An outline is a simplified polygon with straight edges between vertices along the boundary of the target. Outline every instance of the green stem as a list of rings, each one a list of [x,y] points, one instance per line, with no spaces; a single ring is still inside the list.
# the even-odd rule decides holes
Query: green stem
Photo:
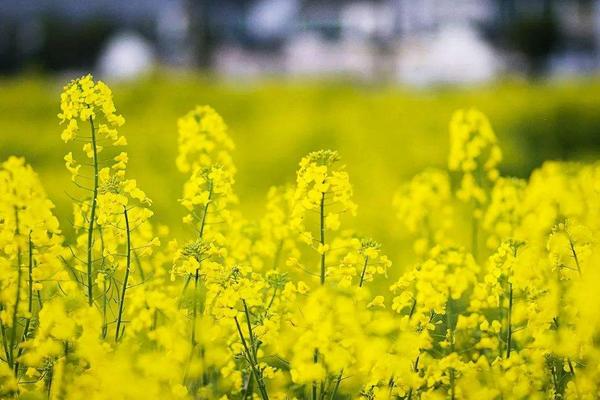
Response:
[[[450,371],[450,375],[451,391],[451,400],[455,400],[455,371],[453,367]]]
[[[569,372],[570,372],[572,376],[575,376],[575,371],[572,363],[570,358],[567,358],[567,360],[569,368]]]
[[[571,235],[568,235],[569,243],[572,254],[575,261],[578,273],[581,278],[581,276],[582,274],[578,257],[577,253],[574,247],[574,244],[570,236]]]
[[[317,383],[318,382],[314,381],[312,383],[312,400],[316,400],[317,398]],[[318,358],[319,352],[318,354],[318,349],[315,349],[313,355],[313,363],[316,364],[318,363]]]
[[[142,264],[136,251],[133,251],[134,259],[138,268],[140,272],[140,277],[143,283],[146,279],[145,278],[145,274],[143,269]]]
[[[268,305],[266,309],[266,312],[268,312],[273,304],[277,293],[277,285],[276,287],[275,285],[274,290]]]
[[[21,342],[25,341],[29,332],[31,317],[33,313],[33,279],[32,275],[33,263],[33,244],[31,238],[31,231],[28,238],[28,310],[29,316],[26,320],[22,336]],[[20,362],[16,361],[14,370],[15,376],[17,376]],[[22,346],[18,351],[17,356],[17,360],[21,355],[24,349]]]
[[[368,261],[369,257],[367,256],[365,256],[364,264],[360,278],[359,287],[361,287],[363,286],[365,274],[367,269]]]
[[[20,288],[21,284],[20,284],[22,273],[20,265],[20,260],[19,263],[19,267],[17,275],[17,285],[16,298],[12,316],[12,322],[10,342],[9,348],[10,356],[10,363],[13,368],[15,364],[14,353],[14,348],[16,343],[17,331],[18,324],[17,321],[18,309],[20,301]]]
[[[455,331],[454,333],[455,326],[453,304],[454,300],[449,296],[447,304],[446,316],[447,318],[447,329],[449,330],[450,352],[455,352]],[[450,388],[451,400],[455,400],[455,369],[450,367]]]
[[[20,246],[17,243],[17,280],[16,295],[14,307],[12,317],[12,321],[10,342],[9,349],[9,363],[11,368],[15,367],[14,366],[14,353],[13,353],[16,340],[17,332],[17,317],[19,304],[20,300],[20,296],[22,269],[21,270],[22,259]],[[16,222],[15,236],[18,236],[20,234],[19,229],[19,224],[18,211],[15,206],[15,224]]]
[[[256,342],[254,337],[250,320],[250,317],[249,310],[246,303],[244,299],[242,299],[247,326],[251,347],[252,352],[255,362],[258,362],[257,355]]]
[[[87,294],[89,307],[93,305],[93,282],[92,278],[93,270],[93,253],[94,235],[93,237],[95,219],[96,205],[96,201],[98,192],[99,170],[97,156],[96,134],[92,116],[89,120],[91,127],[91,139],[93,151],[94,182],[92,198],[90,203],[91,211],[88,229],[87,246],[87,281],[88,287]]]
[[[249,374],[247,378],[246,383],[244,386],[242,398],[244,400],[250,399],[252,398],[253,388],[253,373]]]
[[[326,258],[324,249],[325,243],[325,226],[324,222],[325,218],[325,193],[322,193],[320,204],[320,240],[321,248],[322,252],[320,260],[320,282],[323,286],[325,282],[326,266],[326,262],[325,264]]]
[[[330,397],[330,400],[334,400],[337,393],[339,389],[341,382],[343,374],[343,368],[340,372],[336,381],[336,383]]]
[[[0,319],[0,329],[2,336],[2,342],[5,354],[6,359],[10,362],[10,354],[8,346],[7,335],[6,328],[3,323]],[[0,313],[5,308],[1,305],[0,304]]]
[[[115,335],[115,342],[119,341],[120,327],[122,322],[122,318],[125,301],[126,290],[127,288],[130,271],[131,263],[131,235],[129,223],[128,213],[126,207],[124,207],[124,215],[126,231],[127,246],[126,255],[126,268],[120,301]]]
[[[201,240],[203,237],[204,230],[206,222],[206,218],[208,213],[208,208],[212,198],[213,192],[213,185],[212,181],[209,181],[209,194],[207,202],[204,207],[201,221],[199,229],[199,234],[198,238]],[[188,275],[185,280],[183,290],[182,288],[182,293],[181,298],[184,295],[193,275]],[[196,282],[198,279],[198,271],[197,270],[195,275]],[[179,307],[181,306],[182,302],[179,302]],[[197,283],[196,286],[197,288]]]
[[[108,327],[107,318],[107,283],[105,279],[103,282],[103,298],[102,311],[103,319],[102,334],[102,338],[105,338],[107,334]]]
[[[240,325],[236,315],[234,317],[235,324],[243,346],[253,375],[256,382],[258,386],[260,395],[263,400],[268,400],[269,398],[265,387],[257,367],[257,360],[253,357],[253,353],[249,349]],[[251,332],[249,336],[252,336]]]
[[[37,293],[38,304],[40,311],[43,306],[42,298],[40,289],[35,292]]]
[[[513,290],[512,283],[509,283],[509,303],[507,317],[507,332],[506,341],[507,345],[506,354],[506,358],[510,358],[512,343],[512,319],[513,297]]]
[[[192,328],[191,339],[192,347],[195,347],[196,343],[196,324],[198,308],[198,298],[199,276],[199,268],[195,269],[194,282],[193,305],[193,309]]]
[[[209,191],[209,195],[206,203],[204,206],[204,208],[199,231],[199,238],[202,239],[205,226],[206,222],[206,218],[208,213],[208,208],[210,204],[212,198],[213,192],[213,184],[212,180],[209,180],[208,185]]]

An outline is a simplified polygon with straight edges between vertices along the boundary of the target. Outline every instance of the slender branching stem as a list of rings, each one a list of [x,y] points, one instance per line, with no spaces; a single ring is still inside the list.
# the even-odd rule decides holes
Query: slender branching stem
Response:
[[[318,382],[314,381],[312,383],[312,400],[316,400],[317,398],[317,383]],[[318,358],[319,354],[318,349],[315,348],[313,355],[313,363],[318,363]]]
[[[194,276],[194,289],[193,296],[192,325],[191,342],[193,348],[196,344],[196,324],[198,309],[198,299],[199,277],[199,268],[196,268]]]
[[[334,387],[332,391],[330,396],[330,400],[334,400],[337,393],[339,389],[343,375],[343,370],[342,368],[336,380],[335,386]]]
[[[252,398],[253,388],[253,375],[251,372],[247,377],[244,385],[242,399],[245,400]]]
[[[247,304],[243,298],[242,300],[242,304],[243,304],[247,327],[249,333],[249,337],[251,345],[251,350],[255,361],[257,361],[257,350],[256,341],[254,337],[250,320],[250,315],[249,310],[247,306]]]
[[[87,294],[89,306],[92,306],[94,301],[93,292],[93,281],[92,277],[93,271],[93,256],[94,234],[94,230],[96,206],[96,202],[98,191],[99,172],[96,139],[96,133],[94,123],[91,116],[89,120],[91,127],[91,140],[93,153],[94,183],[90,207],[91,209],[88,230],[87,245]]]
[[[512,283],[508,282],[508,290],[509,302],[507,316],[507,325],[506,342],[507,346],[506,351],[506,358],[510,358],[512,343],[512,319],[513,297],[513,288]]]
[[[276,297],[277,291],[277,286],[275,286],[273,292],[273,293],[270,300],[268,306],[267,304],[266,312],[268,312],[273,304]]]
[[[18,309],[20,301],[21,280],[22,272],[22,261],[21,248],[17,243],[17,272],[16,293],[15,302],[12,315],[12,323],[10,340],[9,351],[9,359],[8,359],[10,367],[13,368],[15,360],[14,355],[14,349],[16,342],[17,336],[17,332],[18,322],[17,324]],[[19,229],[19,221],[18,210],[15,206],[15,221],[16,227],[15,232],[15,236],[18,236],[20,234]]]
[[[320,206],[320,241],[321,247],[320,270],[320,282],[323,286],[325,282],[326,268],[326,258],[324,249],[325,243],[325,193],[323,192],[321,197]]]
[[[202,239],[206,223],[207,213],[208,215],[208,209],[212,199],[213,193],[213,184],[212,180],[209,180],[208,185],[209,193],[207,201],[204,207],[199,230],[199,238]]]
[[[249,349],[247,342],[243,334],[241,327],[236,315],[234,318],[235,324],[246,355],[246,358],[250,366],[253,375],[258,387],[262,400],[269,400],[268,394],[259,370],[257,360],[254,356],[254,352]],[[251,330],[249,333],[250,337],[253,337]]]
[[[108,327],[107,318],[107,307],[108,303],[107,292],[107,283],[105,279],[103,282],[103,300],[102,309],[103,319],[102,334],[102,338],[105,338],[107,334]]]
[[[125,273],[119,306],[118,316],[117,320],[115,336],[115,341],[119,341],[121,322],[122,324],[122,319],[126,293],[131,266],[131,234],[127,209],[128,208],[124,207],[124,214],[126,233],[126,248],[126,268]]]
[[[447,319],[447,327],[449,334],[449,348],[450,352],[455,352],[455,321],[456,323],[454,312],[454,301],[449,293],[447,305],[446,315]],[[456,372],[454,368],[450,368],[449,375],[450,373],[450,396],[451,400],[455,399]]]
[[[2,341],[3,347],[5,354],[6,359],[9,363],[10,365],[10,354],[8,346],[7,334],[7,330],[2,321],[0,319],[0,331],[2,335]],[[3,311],[4,308],[3,305],[0,305],[0,311]]]
[[[27,317],[23,331],[22,336],[21,342],[24,342],[27,338],[29,331],[31,321],[31,317],[33,313],[33,243],[31,237],[31,231],[28,238],[28,312],[29,316]],[[24,349],[23,347],[20,347],[17,354],[17,360],[15,363],[14,372],[16,377],[18,374],[19,364],[18,360],[22,353]]]
[[[209,206],[211,202],[213,194],[213,185],[212,180],[209,183],[209,195],[206,203],[204,206],[199,228],[198,239],[202,239],[203,237],[208,211]],[[184,286],[182,290],[182,297],[185,292],[191,281],[193,277],[197,284],[198,276],[198,271],[194,274],[188,274],[184,283]],[[194,297],[194,306],[196,301]],[[178,305],[181,306],[181,301]],[[194,325],[195,323],[195,316],[194,318]]]

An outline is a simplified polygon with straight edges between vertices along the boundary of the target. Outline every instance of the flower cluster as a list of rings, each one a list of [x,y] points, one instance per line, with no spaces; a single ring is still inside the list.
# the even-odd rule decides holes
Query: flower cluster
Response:
[[[479,111],[474,109],[456,111],[450,120],[450,141],[451,145],[448,162],[449,169],[461,173],[461,186],[457,196],[466,201],[472,200],[477,204],[485,203],[487,199],[485,191],[490,182],[494,182],[499,176],[497,167],[502,158],[502,153],[498,145],[496,136],[486,116]]]
[[[439,169],[427,169],[414,177],[410,182],[403,185],[396,193],[393,201],[397,211],[397,216],[405,225],[411,234],[415,235],[417,239],[414,244],[415,252],[420,255],[424,254],[436,244],[442,244],[452,223],[452,209],[448,204],[451,195],[450,180],[447,172]]]

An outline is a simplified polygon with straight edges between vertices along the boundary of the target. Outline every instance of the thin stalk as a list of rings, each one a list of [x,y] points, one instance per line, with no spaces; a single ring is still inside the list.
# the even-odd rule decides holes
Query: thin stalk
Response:
[[[199,238],[202,239],[205,226],[206,222],[206,217],[208,212],[208,208],[210,204],[212,198],[213,192],[213,183],[210,179],[208,183],[209,187],[209,195],[206,204],[205,204],[202,217],[199,232]]]
[[[19,259],[19,267],[17,275],[17,285],[16,298],[12,316],[12,322],[10,342],[9,348],[10,356],[10,364],[13,368],[15,364],[14,361],[14,348],[16,343],[17,331],[18,324],[17,321],[18,309],[20,301],[20,289],[21,284],[20,284],[22,273],[20,265],[20,256]]]
[[[253,388],[253,375],[252,373],[248,375],[246,382],[244,386],[242,398],[244,400],[250,399],[252,398]]]
[[[10,354],[8,346],[7,335],[6,328],[3,323],[4,322],[0,321],[0,329],[2,336],[2,342],[5,354],[7,361],[11,360],[10,359]],[[0,306],[0,310],[1,312],[4,308],[1,304]]]
[[[108,327],[107,318],[107,283],[105,279],[103,282],[103,300],[102,309],[103,319],[102,334],[102,338],[105,338],[107,334]]]
[[[325,218],[325,193],[322,193],[320,204],[320,243],[322,248],[322,252],[320,260],[320,282],[323,286],[325,282],[326,264],[326,258],[324,249],[325,243],[325,226],[324,222]]]
[[[512,283],[509,283],[509,304],[507,316],[507,332],[506,341],[507,345],[506,354],[506,358],[510,358],[512,343],[512,319],[513,297],[513,290]]]
[[[580,277],[581,277],[582,274],[578,257],[576,250],[575,250],[573,242],[570,236],[569,237],[569,243],[570,247],[574,260],[576,264],[577,270]]]
[[[198,238],[201,239],[203,238],[204,229],[206,224],[206,219],[208,212],[208,208],[213,196],[213,185],[212,181],[209,181],[209,194],[207,202],[204,207],[202,217],[200,224]],[[183,297],[188,286],[192,279],[193,275],[188,275],[185,280],[183,290],[182,288],[182,293],[181,297]],[[198,280],[198,270],[195,275],[196,275],[195,279]],[[180,300],[179,307],[182,305]]]
[[[258,371],[256,359],[254,359],[252,353],[249,349],[246,341],[241,329],[237,316],[234,316],[234,319],[237,329],[239,335],[247,357],[253,375],[256,382],[258,386],[260,395],[263,400],[268,400],[269,398],[266,389]]]
[[[198,297],[199,275],[199,267],[195,271],[194,283],[193,304],[193,309],[192,328],[191,339],[192,347],[194,348],[196,344],[196,326],[198,302]]]
[[[253,357],[256,362],[258,361],[257,356],[256,342],[253,334],[252,327],[250,321],[250,316],[248,308],[246,303],[244,299],[242,299],[242,302],[246,319],[247,327],[249,334],[249,336],[251,347]]]
[[[312,383],[312,400],[316,400],[317,398],[317,383],[318,382],[314,381]],[[313,362],[314,364],[318,363],[318,349],[315,349],[313,355]]]
[[[15,303],[12,316],[12,322],[10,342],[9,349],[9,364],[12,369],[14,366],[14,352],[13,354],[17,333],[17,316],[20,299],[21,280],[22,272],[21,266],[22,262],[21,248],[17,243],[17,282]],[[16,225],[15,234],[17,237],[20,234],[19,229],[19,224],[18,211],[16,207],[14,208]]]
[[[33,244],[31,238],[31,234],[30,232],[28,242],[28,311],[31,316],[33,309]],[[29,317],[26,323],[29,323],[30,319]]]
[[[570,372],[572,376],[575,376],[575,371],[572,363],[570,359],[571,358],[567,358],[568,365],[569,369],[569,373]]]
[[[151,328],[151,331],[157,330],[156,329],[158,321],[158,311],[159,310],[155,309],[153,315],[153,320]]]
[[[27,338],[28,333],[30,328],[31,316],[33,313],[33,279],[32,275],[33,263],[33,244],[31,238],[31,231],[28,238],[28,310],[29,316],[26,320],[25,325],[23,330],[21,342],[24,342]],[[20,362],[16,361],[14,370],[15,376],[17,376]],[[17,359],[20,357],[23,351],[23,347],[20,347],[17,354]]]
[[[551,364],[550,368],[552,379],[553,384],[554,388],[554,399],[556,400],[560,398],[561,397],[558,383],[555,371],[555,367],[552,365]]]
[[[93,269],[93,255],[94,233],[94,227],[96,207],[96,202],[98,191],[99,171],[97,155],[96,134],[92,116],[89,120],[91,127],[91,138],[93,153],[94,183],[92,197],[90,205],[91,209],[88,231],[87,246],[87,281],[88,287],[87,294],[89,307],[93,305],[93,283],[92,279]]]
[[[138,255],[136,251],[133,251],[134,259],[138,268],[140,272],[140,277],[143,283],[145,280],[145,274],[140,260]]]
[[[451,353],[455,351],[455,331],[454,333],[455,326],[453,304],[453,299],[449,296],[448,300],[446,313],[447,321],[447,328],[449,331],[450,349]],[[450,396],[451,400],[455,400],[455,369],[450,367]]]
[[[336,383],[330,397],[330,400],[334,400],[337,393],[339,389],[341,382],[343,374],[343,369],[342,369],[339,374],[337,380],[336,378]]]
[[[41,291],[39,290],[36,291],[37,295],[39,309],[41,309],[43,307],[43,303],[41,293]]]
[[[122,316],[124,307],[126,291],[127,288],[131,265],[131,235],[129,223],[128,213],[126,207],[124,207],[124,216],[126,228],[126,238],[127,242],[126,259],[126,268],[120,301],[117,322],[115,336],[115,342],[119,341],[119,336],[120,328],[122,321]]]
[[[505,301],[504,290],[502,290],[498,297],[498,302],[499,306],[498,307],[499,320],[504,325],[505,318],[504,313],[505,315]],[[504,353],[503,340],[502,336],[503,336],[504,327],[502,326],[500,330],[499,330],[497,334],[498,344],[498,355],[501,359]]]
[[[453,368],[450,370],[450,374],[451,392],[450,394],[451,400],[455,400],[455,370]]]
[[[275,285],[274,290],[268,305],[266,309],[267,313],[268,312],[273,304],[274,301],[277,293],[277,285],[276,287]]]
[[[325,386],[325,382],[323,381],[321,381],[319,387],[319,400],[324,400],[324,397],[326,393]]]
[[[364,279],[367,268],[369,257],[367,256],[365,256],[364,264],[360,278],[359,287],[362,287],[364,282]]]

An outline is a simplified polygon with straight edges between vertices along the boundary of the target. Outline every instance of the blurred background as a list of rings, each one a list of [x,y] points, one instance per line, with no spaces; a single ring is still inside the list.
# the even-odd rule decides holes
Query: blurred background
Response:
[[[132,78],[159,65],[183,68],[205,68],[227,77],[296,76],[332,75],[421,86],[439,83],[464,83],[485,82],[506,74],[563,76],[592,73],[600,67],[600,2],[596,0],[250,0],[93,0],[0,0],[0,72],[7,74],[29,69],[39,71],[95,70],[110,78]]]
[[[246,215],[254,216],[261,212],[269,186],[294,181],[297,161],[309,151],[325,148],[339,149],[351,175],[360,209],[355,225],[392,247],[402,235],[390,201],[397,186],[426,166],[445,167],[448,148],[447,124],[453,109],[475,105],[490,116],[505,153],[502,172],[525,178],[545,160],[594,160],[600,150],[600,0],[136,0],[0,0],[0,159],[13,154],[25,156],[42,177],[61,217],[70,216],[70,179],[61,159],[68,149],[61,141],[57,115],[60,91],[67,80],[90,72],[112,84],[117,108],[128,120],[122,131],[129,140],[130,171],[154,200],[157,220],[177,228],[182,209],[177,203],[182,181],[173,164],[176,152],[176,119],[197,104],[210,104],[223,115],[238,146],[234,156],[239,170],[236,185]]]

